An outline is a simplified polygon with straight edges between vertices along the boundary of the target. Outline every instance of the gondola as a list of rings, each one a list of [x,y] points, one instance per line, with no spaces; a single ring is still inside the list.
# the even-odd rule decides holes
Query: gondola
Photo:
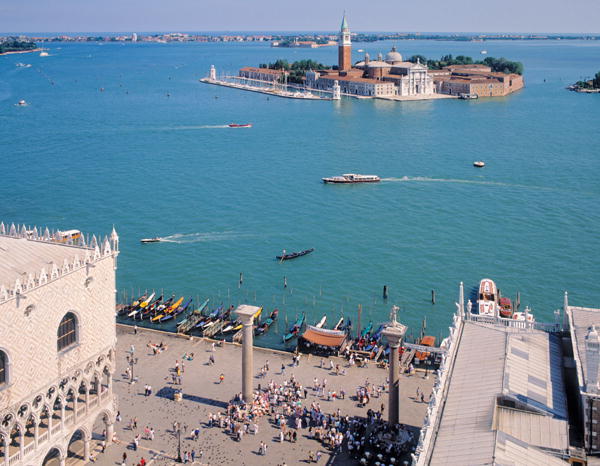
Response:
[[[161,322],[161,323],[172,319],[184,312],[188,309],[192,302],[192,298],[190,298],[186,304],[182,306],[180,306],[175,309],[170,313],[167,314],[158,321]]]
[[[276,256],[276,259],[282,261],[294,259],[311,253],[314,251],[314,247],[306,250],[298,252],[289,253],[289,254],[285,253],[279,256]]]
[[[287,334],[283,337],[283,341],[286,342],[297,336],[301,329],[304,323],[305,318],[305,314],[303,313],[299,319],[296,322],[290,329],[288,334]]]
[[[257,327],[255,331],[255,335],[258,336],[263,335],[270,327],[274,322],[277,317],[278,313],[278,309],[275,309],[265,321]]]
[[[143,311],[150,303],[154,298],[156,294],[154,291],[150,296],[146,298],[133,310],[128,314],[128,317],[135,317],[138,313]]]
[[[373,323],[371,320],[369,323],[361,333],[361,337],[366,337],[368,333],[372,330],[373,324]]]
[[[202,314],[204,310],[207,306],[210,299],[206,299],[203,304],[196,309],[189,313],[187,317],[177,324],[177,330],[180,331],[180,329],[184,328],[189,326],[189,322],[190,322],[193,316],[203,315]]]
[[[136,315],[135,318],[138,319],[142,320],[150,316],[157,308],[162,302],[163,298],[162,294],[161,296],[148,305],[148,306]]]
[[[164,310],[162,313],[158,314],[151,319],[152,322],[158,322],[162,321],[161,319],[167,315],[170,314],[180,307],[179,306],[183,303],[184,297],[181,297],[181,298]]]

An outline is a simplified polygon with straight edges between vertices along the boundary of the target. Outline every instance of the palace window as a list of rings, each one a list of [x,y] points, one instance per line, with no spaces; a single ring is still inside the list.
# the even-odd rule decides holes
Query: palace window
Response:
[[[77,342],[77,318],[73,313],[69,312],[64,316],[59,325],[57,335],[57,347],[58,351],[60,351],[71,346]]]
[[[6,354],[4,352],[0,351],[0,386],[8,382],[7,378],[8,380],[7,373],[7,369],[8,363]]]

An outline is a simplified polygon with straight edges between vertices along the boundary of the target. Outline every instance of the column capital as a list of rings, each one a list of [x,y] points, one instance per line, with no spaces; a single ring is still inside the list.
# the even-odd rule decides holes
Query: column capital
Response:
[[[234,312],[235,312],[242,321],[243,326],[249,326],[253,325],[254,317],[258,312],[261,308],[260,307],[242,304],[238,306]]]
[[[403,338],[406,332],[407,328],[405,325],[396,322],[395,325],[391,325],[387,327],[382,331],[382,335],[386,338],[388,342],[391,347],[396,347],[400,345]]]

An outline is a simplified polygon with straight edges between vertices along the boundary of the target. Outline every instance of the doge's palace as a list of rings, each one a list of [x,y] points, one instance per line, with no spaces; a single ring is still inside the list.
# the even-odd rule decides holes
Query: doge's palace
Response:
[[[90,452],[90,443],[95,426],[108,439],[112,438],[116,409],[116,400],[113,394],[112,377],[115,367],[115,273],[119,248],[119,240],[114,228],[111,235],[102,239],[86,237],[78,231],[57,232],[0,223],[0,466],[64,464],[69,453],[87,462]],[[73,453],[75,443],[79,449]]]

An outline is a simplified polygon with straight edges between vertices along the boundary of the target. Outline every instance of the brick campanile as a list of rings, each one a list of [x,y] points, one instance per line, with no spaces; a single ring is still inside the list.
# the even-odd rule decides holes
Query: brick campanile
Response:
[[[338,59],[338,67],[340,71],[346,71],[352,69],[352,52],[351,37],[345,13],[344,14],[343,19],[339,36]]]

